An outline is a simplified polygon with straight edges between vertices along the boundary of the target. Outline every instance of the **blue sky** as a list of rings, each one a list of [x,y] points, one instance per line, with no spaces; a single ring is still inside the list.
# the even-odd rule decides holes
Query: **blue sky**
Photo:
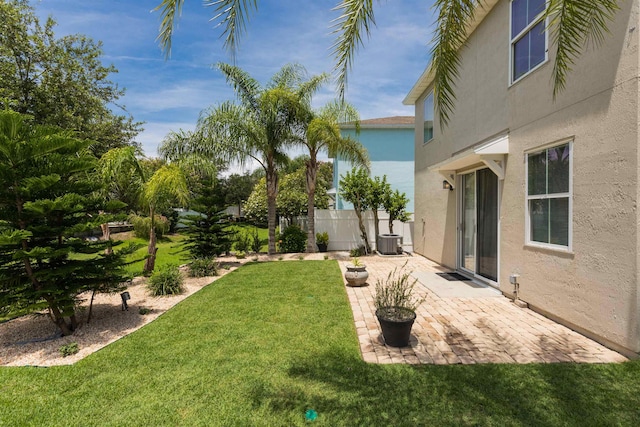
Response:
[[[136,120],[145,122],[144,131],[137,137],[147,156],[156,156],[157,147],[170,130],[194,129],[200,111],[210,106],[235,98],[233,92],[213,65],[218,62],[231,62],[219,37],[221,32],[210,19],[215,15],[213,9],[204,7],[202,1],[186,1],[174,38],[171,58],[166,61],[156,40],[160,18],[160,12],[150,12],[161,0],[41,0],[32,2],[41,18],[52,15],[57,22],[56,35],[81,33],[103,42],[103,63],[113,65],[120,71],[110,79],[126,89],[126,94],[120,101]],[[433,22],[432,0],[387,1],[374,2],[377,26],[363,49],[359,50],[349,77],[346,99],[358,108],[362,119],[401,115],[413,115],[412,108],[402,105],[402,100],[427,65]],[[263,83],[286,63],[295,62],[304,65],[310,74],[330,72],[334,64],[329,51],[335,37],[331,33],[330,22],[339,15],[331,10],[338,0],[261,0],[240,43],[235,63]],[[314,97],[314,105],[321,106],[335,96],[335,87],[328,86]]]

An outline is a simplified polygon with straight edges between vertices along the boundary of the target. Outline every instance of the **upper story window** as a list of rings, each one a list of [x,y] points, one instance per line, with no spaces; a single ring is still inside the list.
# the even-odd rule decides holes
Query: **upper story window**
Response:
[[[433,139],[434,108],[434,104],[433,91],[430,91],[425,99],[424,104],[424,141],[425,143]]]
[[[512,0],[511,5],[511,56],[512,60],[511,81],[515,82],[526,74],[545,61],[547,57],[547,35],[545,29],[546,24],[543,18],[546,2],[545,0]]]
[[[571,222],[572,202],[571,177],[572,147],[570,142],[561,145],[526,154],[527,178],[527,244],[555,247],[562,249],[571,249]]]

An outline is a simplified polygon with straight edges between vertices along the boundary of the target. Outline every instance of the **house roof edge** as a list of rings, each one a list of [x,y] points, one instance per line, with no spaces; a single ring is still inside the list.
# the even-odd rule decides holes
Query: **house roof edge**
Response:
[[[403,100],[403,105],[415,105],[416,102],[432,83],[434,78],[434,73],[432,67],[432,62],[429,62],[425,70]],[[476,6],[476,10],[474,16],[474,20],[470,22],[467,28],[467,34],[464,41],[465,42],[500,0],[484,0],[482,5]]]

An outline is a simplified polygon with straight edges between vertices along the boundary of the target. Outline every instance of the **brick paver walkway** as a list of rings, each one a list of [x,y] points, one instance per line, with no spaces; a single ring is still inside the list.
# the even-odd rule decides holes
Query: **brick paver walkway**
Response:
[[[518,307],[504,296],[476,296],[470,297],[440,296],[419,282],[417,286],[419,293],[427,298],[417,311],[417,318],[413,326],[410,346],[403,348],[388,347],[384,344],[373,304],[373,293],[377,279],[385,279],[392,269],[409,261],[406,268],[423,276],[444,270],[440,266],[418,255],[400,258],[367,257],[360,259],[366,264],[369,274],[368,287],[346,287],[353,313],[363,359],[371,363],[446,364],[505,363],[545,363],[561,362],[602,363],[627,361],[625,357],[529,309]],[[346,272],[345,265],[350,261],[340,261],[341,271]],[[450,282],[461,286],[468,286],[461,282]]]

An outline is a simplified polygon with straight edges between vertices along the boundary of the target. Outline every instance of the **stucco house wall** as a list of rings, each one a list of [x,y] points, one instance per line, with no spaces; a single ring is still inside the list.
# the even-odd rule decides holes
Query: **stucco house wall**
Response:
[[[358,135],[353,124],[340,124],[342,137],[349,136],[359,141],[367,149],[371,163],[370,175],[373,177],[387,175],[387,181],[393,189],[405,193],[409,201],[407,208],[408,213],[414,211],[413,197],[414,193],[414,148],[413,144],[414,134],[414,119],[411,115],[390,117],[364,120],[360,121],[360,131]],[[333,186],[337,190],[336,201],[336,210],[353,209],[352,205],[340,197],[339,186],[340,178],[353,169],[352,164],[338,157],[334,162],[334,179]]]
[[[588,48],[575,64],[563,91],[553,101],[552,92],[553,45],[549,46],[548,61],[513,85],[509,81],[509,56],[510,0],[489,1],[485,17],[471,34],[462,53],[460,75],[456,88],[457,103],[448,125],[443,131],[435,119],[434,139],[425,144],[423,140],[423,101],[431,87],[427,70],[404,102],[416,105],[415,160],[415,251],[452,268],[459,267],[458,228],[459,187],[450,192],[442,189],[443,176],[434,168],[438,164],[499,135],[508,135],[509,143],[504,180],[499,182],[498,269],[497,287],[507,296],[513,297],[514,286],[509,283],[509,275],[519,274],[519,297],[533,308],[625,353],[640,352],[640,299],[638,269],[640,262],[640,219],[637,212],[639,163],[638,58],[639,5],[637,0],[623,1],[603,45]],[[571,243],[569,251],[549,249],[526,244],[526,152],[564,140],[573,140]]]

